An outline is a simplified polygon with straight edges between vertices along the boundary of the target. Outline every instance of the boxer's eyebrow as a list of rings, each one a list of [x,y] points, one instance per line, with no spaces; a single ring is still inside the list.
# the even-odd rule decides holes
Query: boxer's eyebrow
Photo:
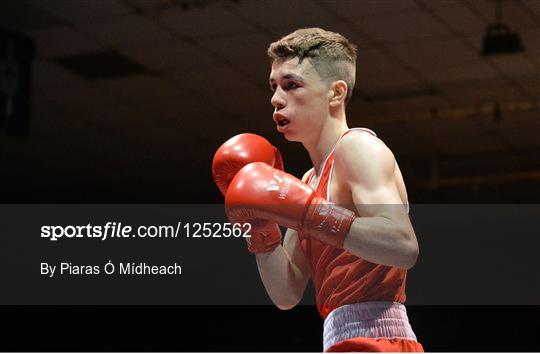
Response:
[[[294,74],[287,74],[283,76],[282,79],[290,79],[301,82],[304,82],[304,80],[301,76]],[[274,77],[269,79],[270,84],[274,83],[275,81]]]
[[[302,82],[304,81],[302,77],[298,75],[294,74],[288,74],[283,77],[285,79],[293,79],[293,80]]]

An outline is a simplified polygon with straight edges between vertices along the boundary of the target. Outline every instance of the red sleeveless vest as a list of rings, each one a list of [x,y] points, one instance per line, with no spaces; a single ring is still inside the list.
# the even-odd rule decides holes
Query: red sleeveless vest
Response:
[[[405,291],[406,269],[374,264],[364,260],[342,249],[338,249],[305,235],[300,236],[302,251],[310,263],[312,278],[316,293],[316,301],[319,312],[324,319],[332,310],[343,305],[369,301],[392,301],[402,303],[406,300]],[[316,196],[330,200],[329,193],[334,160],[334,151],[332,151],[324,163],[319,181],[316,187]],[[371,130],[360,128],[347,130],[342,136],[354,130],[367,132],[377,136]],[[305,182],[309,184],[314,174],[313,170]]]

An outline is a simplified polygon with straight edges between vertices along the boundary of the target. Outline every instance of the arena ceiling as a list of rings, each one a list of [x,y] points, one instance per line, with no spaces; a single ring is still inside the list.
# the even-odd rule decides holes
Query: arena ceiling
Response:
[[[229,136],[242,131],[262,133],[288,153],[291,165],[306,163],[306,155],[297,147],[286,143],[274,129],[268,86],[269,65],[265,54],[268,44],[297,28],[316,26],[341,33],[358,45],[357,86],[348,110],[349,125],[369,127],[377,132],[396,154],[410,180],[419,185],[433,187],[477,181],[540,180],[540,0],[502,1],[502,21],[519,34],[525,48],[524,52],[486,57],[480,54],[487,26],[495,21],[495,2],[486,0],[239,0],[235,1],[55,0],[2,1],[0,15],[1,26],[35,38],[37,49],[32,78],[32,129],[29,139],[1,137],[9,158],[29,160],[43,170],[58,157],[65,162],[58,170],[76,168],[90,173],[94,165],[113,167],[121,180],[144,161],[145,170],[139,173],[150,175],[163,166],[185,165],[188,160],[208,168],[212,152]],[[11,170],[13,175],[29,172],[30,167],[21,164]],[[172,178],[186,169],[169,167]]]

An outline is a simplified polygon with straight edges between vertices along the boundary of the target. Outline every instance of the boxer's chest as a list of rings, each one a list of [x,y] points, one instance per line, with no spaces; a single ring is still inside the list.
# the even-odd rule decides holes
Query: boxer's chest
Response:
[[[321,194],[329,200],[334,203],[352,210],[356,211],[353,200],[351,191],[337,170],[328,165],[328,170],[320,176],[314,175],[309,184],[312,188],[317,189],[317,192],[320,196]]]

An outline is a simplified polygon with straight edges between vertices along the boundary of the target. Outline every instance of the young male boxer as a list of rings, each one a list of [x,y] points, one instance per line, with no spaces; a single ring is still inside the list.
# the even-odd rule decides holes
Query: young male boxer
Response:
[[[268,152],[261,157],[253,153],[246,160],[244,152],[232,157],[237,163],[222,163],[230,157],[217,152],[213,165],[228,165],[231,178],[226,180],[225,201],[228,217],[234,222],[251,222],[253,226],[249,249],[255,254],[262,281],[272,301],[281,309],[290,309],[300,301],[310,276],[314,284],[319,312],[325,318],[323,345],[325,351],[423,351],[409,323],[404,305],[406,271],[415,264],[419,248],[408,216],[407,193],[401,173],[392,153],[372,131],[360,128],[349,129],[346,121],[345,106],[351,96],[355,81],[356,48],[343,36],[317,28],[298,30],[271,44],[268,53],[272,63],[270,85],[273,92],[271,102],[275,109],[273,117],[279,131],[287,140],[301,142],[308,152],[313,165],[301,181],[281,170],[283,165],[276,164],[272,154]],[[268,151],[267,142],[235,150]],[[288,227],[281,246],[278,224]]]

